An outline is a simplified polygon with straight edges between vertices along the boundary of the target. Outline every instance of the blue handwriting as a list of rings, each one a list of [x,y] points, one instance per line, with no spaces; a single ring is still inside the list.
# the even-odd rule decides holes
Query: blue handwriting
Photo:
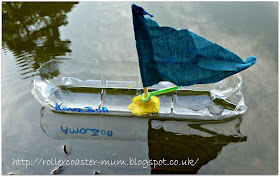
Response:
[[[102,110],[98,109],[93,110],[93,108],[91,107],[84,107],[88,110],[84,111],[82,109],[78,108],[70,108],[64,107],[62,110],[58,104],[57,102],[56,105],[55,110],[57,111],[59,110],[63,112],[64,111],[80,112],[98,112],[96,113],[106,112],[108,113],[109,112],[107,108],[106,107],[102,107]]]
[[[70,128],[66,127],[64,128],[61,124],[61,131],[65,134],[71,133],[72,134],[88,134],[88,132],[93,136],[97,136],[101,135],[111,137],[113,136],[113,131],[111,130],[107,131],[103,129],[103,130],[100,131],[99,129],[83,128]]]

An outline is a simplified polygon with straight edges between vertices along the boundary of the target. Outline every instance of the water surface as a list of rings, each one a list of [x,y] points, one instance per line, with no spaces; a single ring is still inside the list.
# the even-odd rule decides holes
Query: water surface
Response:
[[[194,122],[118,117],[116,121],[113,116],[108,118],[68,115],[59,115],[44,109],[31,95],[32,82],[40,65],[52,59],[59,57],[81,60],[97,59],[102,60],[137,61],[137,56],[132,23],[131,2],[90,2],[68,3],[8,3],[2,2],[3,26],[2,59],[2,174],[50,174],[58,165],[35,165],[26,167],[13,164],[13,159],[23,158],[34,162],[37,158],[47,160],[52,158],[66,159],[127,160],[131,158],[144,160],[155,159],[171,159],[184,160],[188,158],[200,159],[195,166],[148,166],[144,169],[141,165],[123,166],[119,165],[113,166],[104,165],[86,166],[65,165],[60,174],[93,174],[96,170],[103,174],[136,174],[169,173],[224,174],[277,174],[278,170],[278,104],[277,100],[278,96],[278,2],[133,2],[147,10],[161,26],[171,26],[178,29],[186,28],[234,52],[244,59],[251,55],[256,56],[258,60],[256,65],[240,73],[243,78],[242,92],[248,109],[243,116],[233,118],[226,122]],[[105,127],[114,129],[123,136],[105,138],[89,136],[73,136],[68,134],[59,140],[53,137],[51,133],[60,131],[58,126],[62,124],[71,128],[96,128],[101,130]],[[61,148],[65,145],[70,148],[70,152],[67,156]],[[123,72],[122,65],[116,72]]]

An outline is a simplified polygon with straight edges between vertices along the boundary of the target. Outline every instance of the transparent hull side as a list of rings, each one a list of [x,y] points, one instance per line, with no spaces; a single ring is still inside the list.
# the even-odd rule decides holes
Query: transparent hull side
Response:
[[[31,92],[36,99],[44,106],[56,112],[86,114],[98,114],[128,116],[134,116],[127,107],[132,101],[133,97],[143,93],[143,89],[138,62],[103,60],[85,60],[63,59],[56,59],[43,64],[38,70],[38,76],[35,77],[34,86]],[[206,120],[218,120],[227,118],[242,114],[246,111],[247,107],[244,103],[244,99],[241,93],[242,78],[238,73],[217,83],[213,84],[203,84],[184,87],[180,87],[177,91],[163,95],[159,95],[161,105],[159,113],[142,117],[172,118]],[[162,82],[149,88],[150,91],[164,88],[174,86],[174,84],[167,82]]]
[[[63,139],[78,139],[101,140],[145,141],[149,141],[149,136],[158,136],[155,132],[149,135],[149,131],[153,130],[157,130],[161,131],[162,138],[166,132],[176,134],[177,138],[186,135],[192,138],[196,138],[207,137],[219,144],[222,142],[226,144],[235,139],[239,142],[246,140],[246,136],[241,133],[239,128],[242,121],[241,116],[237,116],[232,119],[229,119],[213,123],[212,121],[197,121],[181,120],[179,121],[167,118],[163,119],[146,118],[136,117],[108,116],[97,115],[92,118],[92,115],[78,114],[58,114],[44,107],[40,111],[41,116],[40,121],[40,125],[44,133],[51,138],[60,140]],[[188,139],[186,136],[184,139]]]

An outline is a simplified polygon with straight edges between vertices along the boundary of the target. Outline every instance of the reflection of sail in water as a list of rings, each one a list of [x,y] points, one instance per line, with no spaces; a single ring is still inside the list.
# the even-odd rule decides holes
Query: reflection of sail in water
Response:
[[[2,5],[2,27],[3,33],[2,46],[4,51],[8,49],[15,55],[17,64],[21,67],[20,71],[21,75],[28,75],[24,77],[26,78],[30,77],[35,70],[39,68],[40,65],[58,56],[62,56],[72,51],[68,48],[71,42],[67,40],[63,41],[60,38],[59,27],[68,23],[66,14],[71,11],[73,7],[78,2],[72,3],[58,2],[54,3],[24,2],[4,2]]]
[[[242,135],[239,130],[239,126],[242,120],[241,116],[230,121],[215,123],[201,123],[197,122],[193,123],[189,123],[177,121],[166,121],[150,120],[148,133],[149,159],[160,160],[164,158],[169,163],[172,159],[174,164],[178,162],[178,165],[169,165],[155,166],[151,171],[152,174],[158,174],[160,173],[165,174],[169,173],[188,174],[194,174],[204,165],[210,161],[215,159],[221,151],[223,147],[231,143],[246,141],[247,137]]]
[[[150,160],[160,160],[164,158],[167,162],[170,160],[178,160],[181,164],[182,160],[186,163],[188,159],[199,160],[193,165],[166,165],[156,166],[150,165],[151,173],[196,173],[201,167],[217,157],[223,148],[231,143],[246,141],[246,137],[240,133],[239,126],[242,121],[242,117],[236,117],[222,121],[202,121],[193,122],[170,119],[154,119],[134,117],[109,116],[97,115],[69,114],[56,113],[43,107],[41,110],[41,127],[45,134],[51,138],[56,139],[77,139],[100,140],[135,141],[147,142]],[[115,147],[111,147],[113,152]]]

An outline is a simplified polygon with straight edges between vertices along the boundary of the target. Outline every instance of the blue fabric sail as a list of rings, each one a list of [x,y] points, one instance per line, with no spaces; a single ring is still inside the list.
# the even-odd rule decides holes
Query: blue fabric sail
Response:
[[[248,57],[244,62],[240,57],[228,50],[216,44],[211,42],[200,36],[186,29],[177,30],[171,27],[161,27],[155,21],[151,19],[152,15],[145,11],[143,8],[133,4],[132,7],[133,21],[136,44],[137,51],[139,59],[139,63],[143,85],[145,87],[151,86],[160,82],[161,81],[169,81],[179,86],[187,86],[195,84],[201,84],[214,83],[239,72],[251,66],[256,63],[256,57],[252,56]],[[144,15],[149,15],[149,17]]]

